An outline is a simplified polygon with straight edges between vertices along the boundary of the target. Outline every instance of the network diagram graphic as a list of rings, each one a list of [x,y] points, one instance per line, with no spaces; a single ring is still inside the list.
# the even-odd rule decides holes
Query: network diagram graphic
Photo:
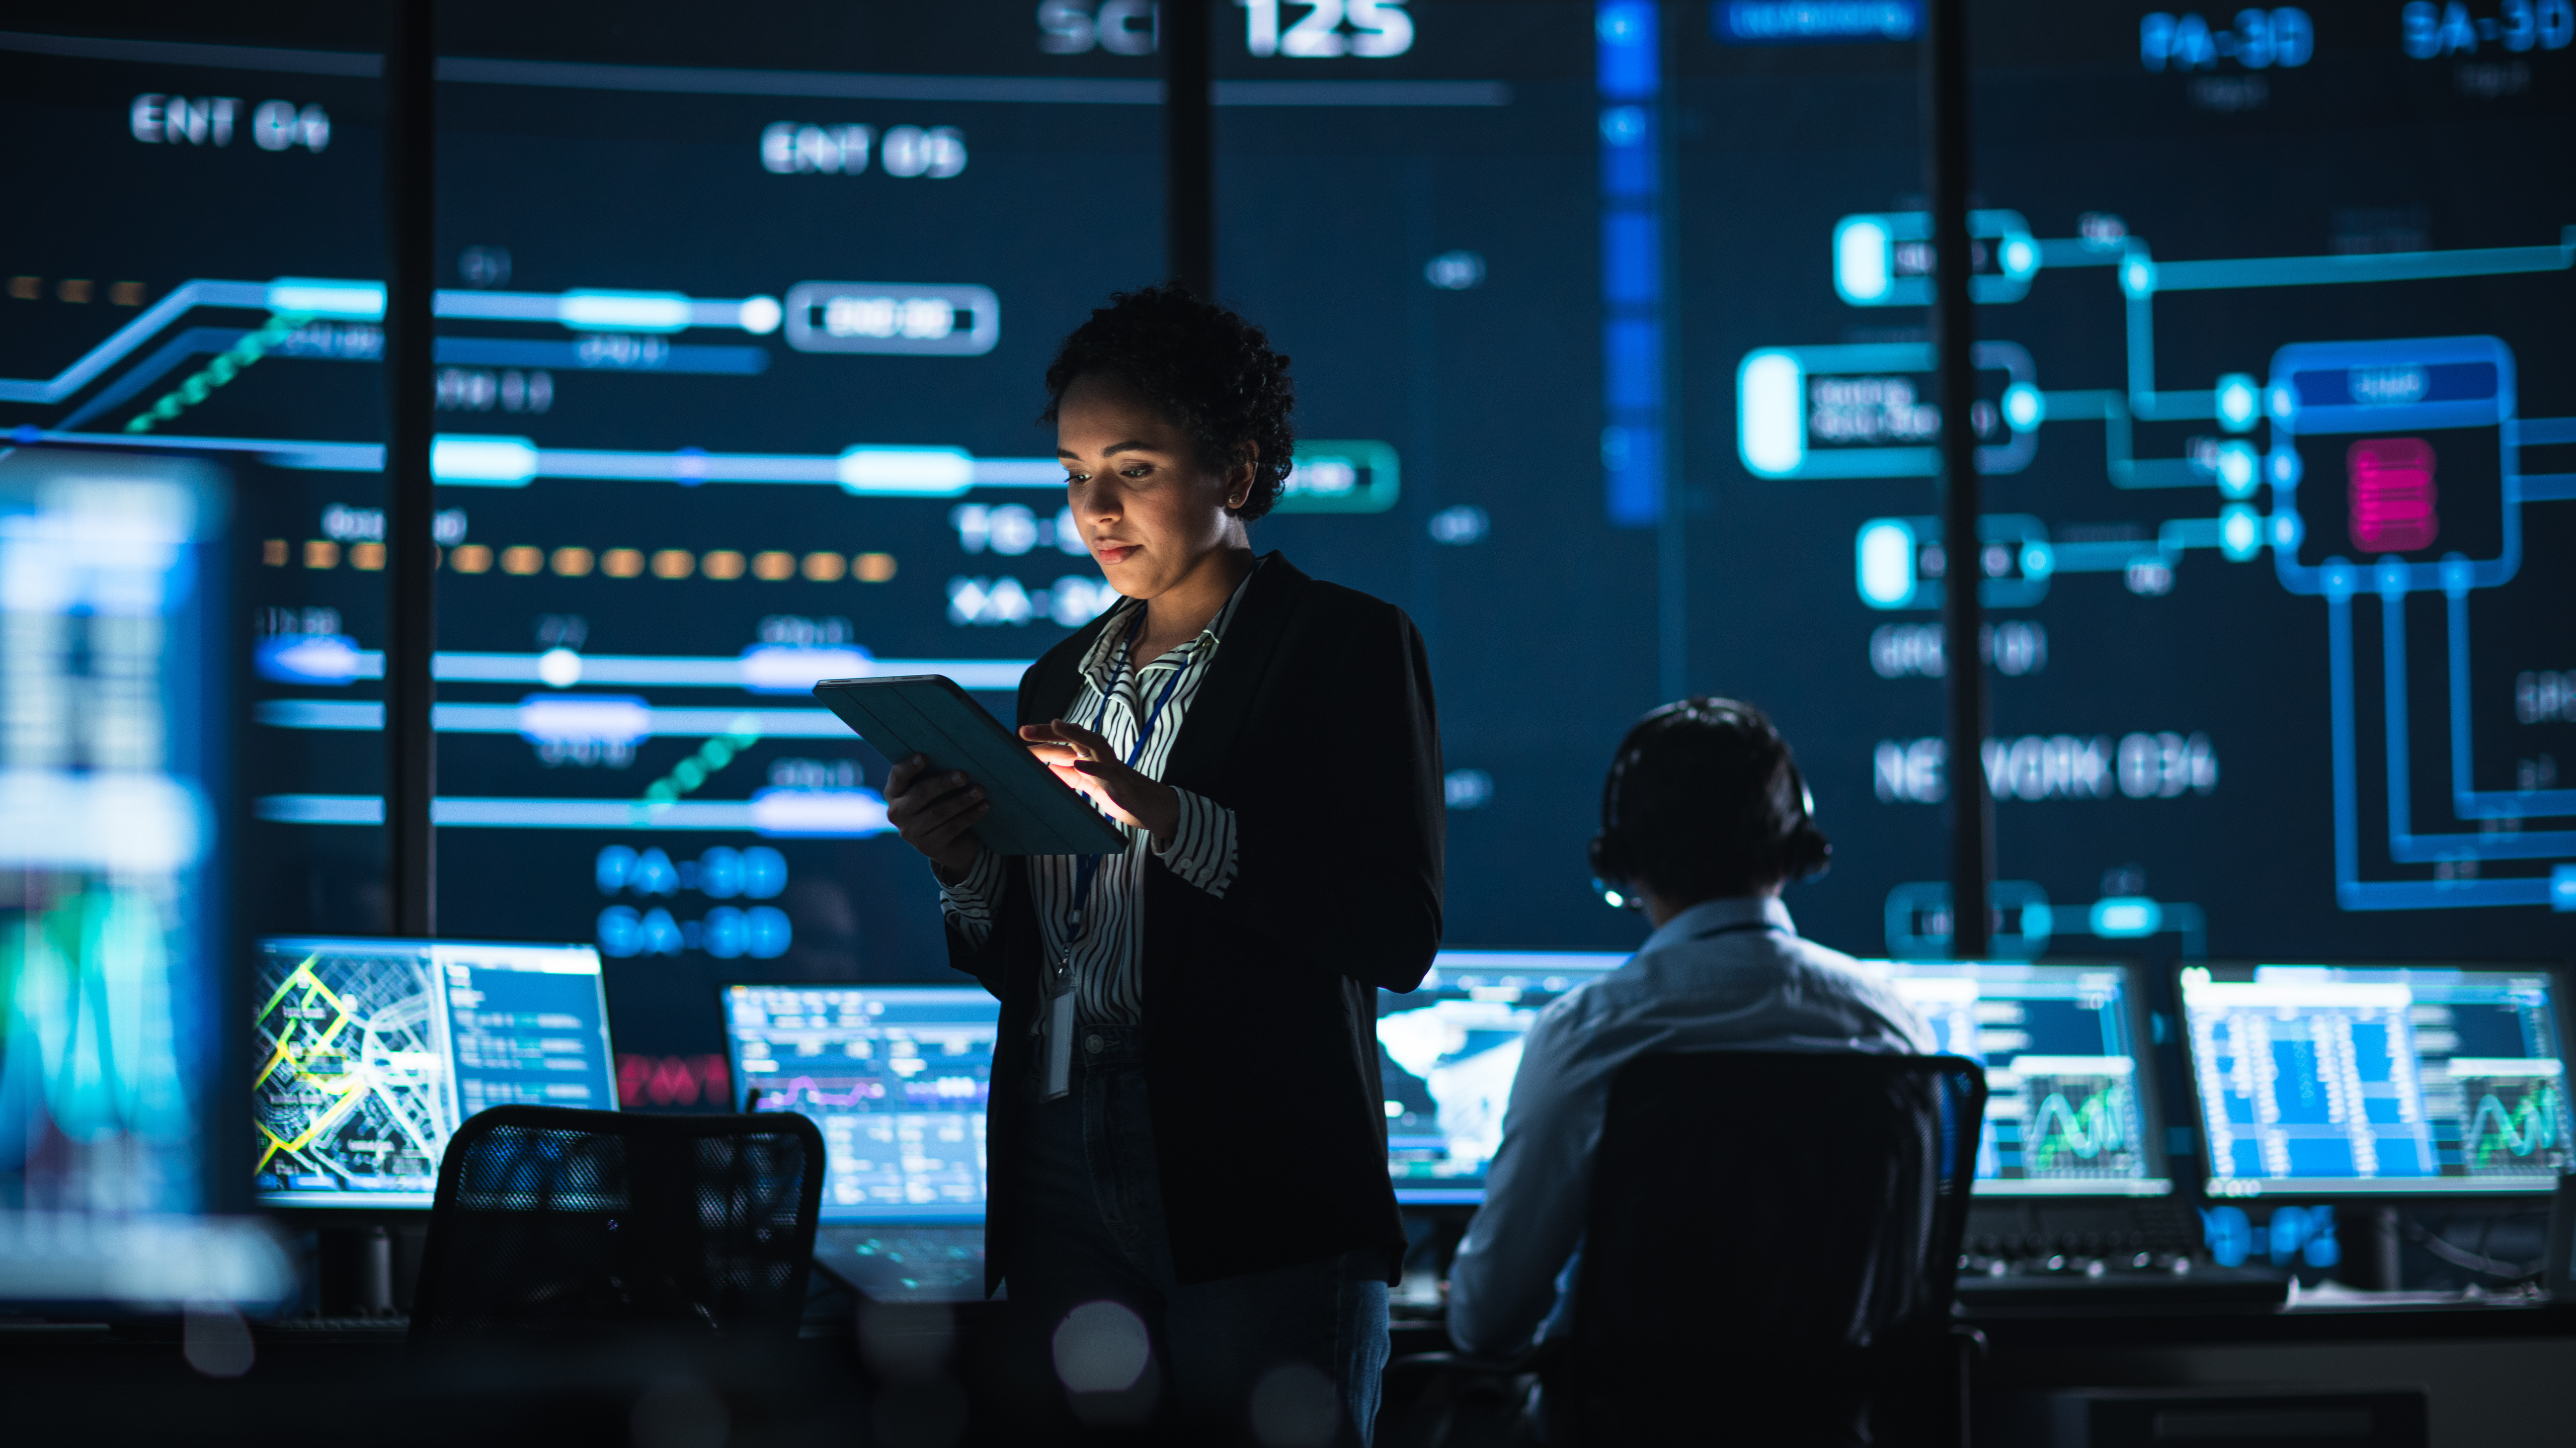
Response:
[[[2044,269],[2107,270],[2124,303],[2125,388],[2048,389],[2029,350],[2008,340],[1979,341],[1973,359],[1987,388],[1972,410],[1982,474],[2016,474],[2032,464],[2044,426],[2082,420],[2102,426],[2105,480],[2145,498],[2216,492],[2216,512],[2164,518],[2125,538],[2054,538],[2046,521],[2024,513],[1982,516],[1972,547],[1946,549],[1937,517],[1879,517],[1861,524],[1853,546],[1857,593],[1875,611],[1936,610],[1949,580],[1972,575],[1987,608],[2037,607],[2063,575],[2114,574],[2141,595],[2167,592],[2184,553],[2203,548],[2248,565],[2269,551],[2282,590],[2324,604],[2329,649],[2335,903],[2346,912],[2533,906],[2576,912],[2576,829],[2529,829],[2525,821],[2576,818],[2576,789],[2476,787],[2470,682],[2472,598],[2522,575],[2525,507],[2576,501],[2576,473],[2526,472],[2525,449],[2576,442],[2576,416],[2524,416],[2513,349],[2497,336],[2392,337],[2358,341],[2275,340],[2266,373],[2226,373],[2202,388],[2158,387],[2154,306],[2160,295],[2563,273],[2576,266],[2576,225],[2550,243],[2489,248],[2199,260],[2165,260],[2113,218],[2091,213],[2076,238],[2036,238],[2019,212],[1972,212],[1973,299],[1991,309],[2021,301]],[[1942,419],[1916,380],[1934,367],[1929,343],[1755,347],[1737,366],[1738,455],[1762,479],[1933,477]],[[2413,816],[2406,599],[2438,594],[2446,608],[2450,827],[2420,829]],[[1997,881],[1994,906],[2018,913],[2020,930],[1997,937],[1998,952],[2037,956],[2055,933],[2126,939],[2176,932],[2186,955],[2200,954],[2206,923],[2195,905],[2113,895],[2080,908],[2056,905],[2031,881]],[[1849,214],[1833,230],[1835,292],[1852,308],[1923,306],[1930,301],[1929,217],[1923,213]],[[2358,719],[2369,706],[2355,673],[2352,612],[2376,600],[2382,626],[2387,855],[2394,863],[2435,865],[2433,880],[2366,879]],[[1949,907],[1946,884],[1900,884],[1888,900],[1889,947],[1897,955],[1936,953],[1944,942],[1917,922]],[[2214,423],[2180,458],[2138,455],[2136,422]],[[2307,562],[2301,545],[2330,537],[2337,511],[2354,548]],[[2478,867],[2492,861],[2546,862],[2548,873],[2486,877]]]

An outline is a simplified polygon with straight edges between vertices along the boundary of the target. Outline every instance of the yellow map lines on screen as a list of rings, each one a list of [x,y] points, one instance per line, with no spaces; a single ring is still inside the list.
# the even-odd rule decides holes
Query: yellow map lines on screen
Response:
[[[258,1013],[264,1025],[285,999],[301,985],[306,1005],[318,998],[327,1003],[333,1013],[330,1023],[300,1047],[294,1039],[299,1027],[293,1017],[273,1035],[277,1046],[254,1079],[264,1081],[283,1064],[292,1063],[296,1080],[337,1098],[292,1140],[282,1139],[262,1125],[261,1133],[266,1139],[258,1166],[263,1171],[279,1151],[301,1151],[364,1098],[369,1088],[363,1072],[343,1072],[329,1078],[304,1069],[300,1061],[326,1049],[355,1018],[354,1009],[310,972],[319,955],[306,957],[282,982]]]

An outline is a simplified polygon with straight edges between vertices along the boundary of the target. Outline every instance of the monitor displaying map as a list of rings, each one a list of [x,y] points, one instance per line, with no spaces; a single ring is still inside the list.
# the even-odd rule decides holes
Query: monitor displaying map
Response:
[[[442,1150],[461,1120],[488,1107],[512,1102],[614,1110],[617,1100],[599,957],[592,947],[373,939],[287,938],[262,941],[257,963],[256,1192],[268,1206],[427,1208],[433,1200]]]

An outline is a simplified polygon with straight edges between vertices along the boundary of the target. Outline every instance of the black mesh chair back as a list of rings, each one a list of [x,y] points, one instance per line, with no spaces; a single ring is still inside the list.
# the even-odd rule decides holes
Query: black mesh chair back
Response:
[[[415,1338],[476,1332],[574,1334],[647,1328],[707,1335],[794,1335],[804,1309],[826,1154],[818,1128],[801,1114],[679,1117],[505,1104],[468,1117],[446,1147],[412,1312]]]
[[[1911,1424],[1885,1410],[1897,1400],[1876,1390],[1956,1360],[1947,1340],[1958,1255],[1986,1093],[1982,1069],[1959,1057],[1735,1051],[1643,1056],[1622,1067],[1610,1086],[1563,1369],[1548,1374],[1547,1413],[1573,1442],[1870,1443],[1873,1396],[1884,1396],[1877,1440],[1944,1441],[1943,1424]]]

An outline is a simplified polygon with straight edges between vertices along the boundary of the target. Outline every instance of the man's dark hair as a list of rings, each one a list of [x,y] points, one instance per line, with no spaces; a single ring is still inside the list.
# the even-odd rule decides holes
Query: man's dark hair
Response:
[[[1119,293],[1064,339],[1044,378],[1050,399],[1040,421],[1055,422],[1064,392],[1078,376],[1092,372],[1112,373],[1132,384],[1156,410],[1191,437],[1204,467],[1224,472],[1243,460],[1248,444],[1257,448],[1252,483],[1242,506],[1228,511],[1248,522],[1272,509],[1292,465],[1294,389],[1289,357],[1273,350],[1263,330],[1230,309],[1198,298],[1174,283]]]
[[[1590,849],[1595,875],[1608,883],[1647,887],[1667,899],[1687,902],[1750,893],[1822,872],[1829,858],[1831,844],[1814,823],[1804,782],[1785,740],[1762,712],[1747,703],[1698,696],[1661,707],[1642,718],[1624,737],[1603,787],[1602,830]]]

